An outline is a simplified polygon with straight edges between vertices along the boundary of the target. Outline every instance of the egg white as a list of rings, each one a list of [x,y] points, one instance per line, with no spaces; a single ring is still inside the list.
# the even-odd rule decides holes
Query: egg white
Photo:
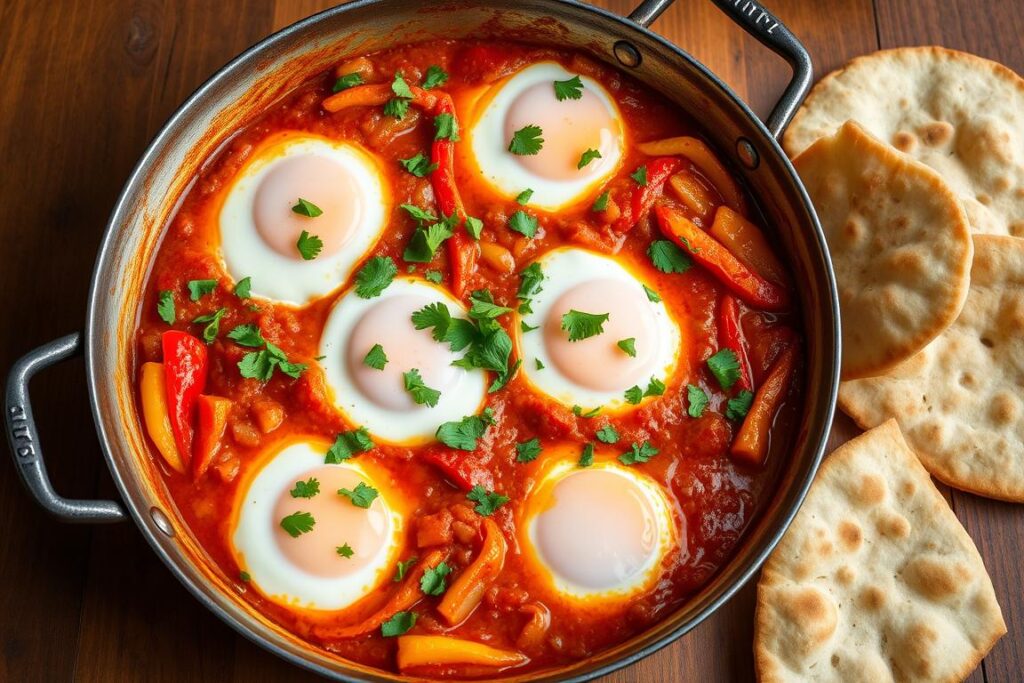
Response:
[[[372,505],[383,506],[388,527],[385,531],[388,539],[358,571],[337,577],[328,577],[312,574],[293,564],[281,551],[273,535],[280,522],[274,515],[278,498],[293,487],[297,481],[306,479],[312,471],[325,467],[326,446],[308,442],[298,442],[287,446],[275,454],[264,464],[245,490],[240,492],[237,510],[237,524],[232,536],[232,544],[241,566],[249,575],[250,583],[269,599],[281,605],[318,610],[337,610],[352,604],[369,593],[381,583],[392,570],[400,548],[404,523],[402,515],[393,507],[386,481],[376,481],[356,461],[327,466],[353,470],[368,485],[378,489],[379,495]],[[338,495],[332,491],[322,491],[317,495]],[[319,519],[316,523],[324,525],[327,520]]]
[[[600,407],[609,411],[637,407],[625,402],[624,391],[635,385],[645,388],[652,376],[666,383],[678,361],[681,338],[680,330],[663,302],[650,302],[645,295],[640,297],[650,307],[657,328],[656,342],[658,346],[653,356],[652,373],[634,377],[622,376],[617,386],[607,392],[580,385],[560,372],[550,355],[545,342],[544,329],[547,319],[556,314],[553,307],[564,293],[581,283],[591,279],[620,279],[623,288],[633,288],[642,293],[645,284],[613,258],[575,247],[560,247],[545,253],[537,261],[544,276],[540,291],[530,299],[530,312],[519,315],[520,321],[538,329],[524,332],[520,323],[515,325],[517,342],[523,362],[522,373],[531,386],[567,407],[579,406],[585,411]],[[537,359],[544,367],[538,370]]]
[[[503,194],[511,198],[528,188],[534,190],[529,202],[530,206],[553,211],[578,201],[603,181],[612,176],[619,166],[623,155],[624,142],[621,135],[595,142],[594,147],[602,150],[602,157],[585,166],[573,180],[560,180],[538,176],[520,164],[508,148],[510,142],[505,131],[505,120],[509,107],[525,89],[539,83],[552,83],[571,79],[576,75],[555,62],[542,62],[525,68],[492,87],[493,96],[481,101],[482,109],[469,133],[469,142],[477,164],[484,178]],[[597,96],[621,127],[621,115],[616,104],[601,84],[587,76],[580,76],[584,88]],[[568,99],[552,105],[571,109],[574,101]]]
[[[486,396],[487,378],[483,370],[452,367],[456,379],[454,385],[442,390],[436,406],[412,405],[406,409],[396,410],[376,404],[366,396],[357,384],[345,360],[354,328],[367,313],[391,296],[412,295],[422,298],[422,306],[437,302],[446,304],[453,318],[469,316],[466,309],[444,289],[416,277],[395,278],[379,297],[363,300],[352,290],[343,295],[335,305],[324,327],[320,344],[321,363],[336,406],[352,424],[366,427],[378,442],[418,445],[433,440],[438,427],[444,422],[459,421],[465,416],[477,413]],[[386,352],[389,345],[401,344],[393,330],[379,339]],[[413,331],[409,326],[410,333],[429,336],[430,330]],[[465,356],[463,351],[452,355],[453,359]],[[447,343],[430,341],[447,349]],[[403,326],[394,329],[406,329],[407,320],[402,320]],[[404,373],[412,368],[400,368]]]
[[[554,592],[563,597],[575,600],[598,600],[615,602],[649,589],[660,575],[662,560],[677,543],[678,534],[671,504],[661,486],[646,475],[632,468],[620,465],[613,459],[599,459],[585,469],[578,466],[580,446],[576,444],[557,450],[540,468],[541,474],[532,485],[519,512],[518,526],[521,545],[527,562],[536,566],[537,572]],[[588,477],[595,473],[608,473],[620,478],[622,488],[627,487],[644,501],[652,516],[653,529],[636,529],[637,536],[646,531],[656,534],[652,553],[616,585],[594,586],[561,574],[546,562],[538,536],[538,518],[559,504],[553,492],[557,485],[568,477]],[[598,527],[588,532],[585,526],[599,527],[602,516],[615,515],[615,511],[609,508],[609,502],[596,495],[587,500],[587,505],[571,510],[572,517],[581,521],[573,537],[576,546],[572,548],[573,558],[572,565],[584,574],[590,568],[611,562],[602,548],[603,536]],[[571,459],[564,459],[563,455],[570,455]]]
[[[228,273],[236,280],[251,276],[251,291],[254,295],[293,305],[302,305],[337,288],[345,282],[355,266],[378,240],[385,226],[389,208],[389,193],[382,179],[382,170],[377,159],[355,144],[295,133],[281,136],[273,143],[263,146],[239,172],[225,198],[219,216],[221,252]],[[336,163],[346,170],[365,201],[365,209],[355,230],[343,248],[333,254],[323,253],[311,260],[284,256],[266,243],[257,230],[253,216],[255,199],[261,182],[278,163],[304,155],[320,156]],[[316,218],[311,218],[308,233],[316,235]]]

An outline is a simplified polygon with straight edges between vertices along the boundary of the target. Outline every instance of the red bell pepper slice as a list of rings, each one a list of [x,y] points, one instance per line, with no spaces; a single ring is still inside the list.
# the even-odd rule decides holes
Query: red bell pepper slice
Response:
[[[457,216],[460,224],[464,222],[467,215],[454,178],[454,142],[448,138],[433,140],[431,155],[431,162],[437,166],[431,174],[431,181],[439,212],[445,216]],[[450,286],[456,298],[462,298],[468,288],[470,278],[475,270],[479,251],[477,245],[466,233],[457,231],[448,241],[448,247],[450,267]],[[456,116],[453,100],[446,94],[437,98],[434,114],[447,113]]]
[[[655,209],[661,231],[702,265],[739,298],[755,309],[774,312],[784,311],[790,307],[789,294],[785,289],[757,275],[712,237],[699,228],[677,210],[665,205],[657,205]]]
[[[740,389],[753,390],[752,375],[747,350],[747,345],[740,325],[739,314],[739,306],[735,298],[729,294],[725,294],[720,301],[718,313],[718,342],[720,348],[727,348],[733,351],[739,362],[741,374],[737,384]]]
[[[620,217],[614,224],[614,229],[619,232],[626,232],[632,229],[639,221],[645,212],[651,208],[657,198],[662,195],[664,186],[668,179],[678,170],[682,167],[683,161],[677,157],[660,157],[645,162],[647,173],[647,185],[634,187],[622,208],[622,213]]]
[[[208,369],[207,345],[195,337],[185,332],[170,330],[162,334],[163,362],[167,395],[167,405],[170,416],[171,426],[180,455],[187,461],[192,453],[193,429],[192,424],[197,400],[205,387]]]
[[[450,480],[461,489],[468,491],[475,485],[480,485],[489,489],[493,488],[493,478],[489,471],[483,467],[472,454],[444,447],[439,446],[423,450],[420,455],[423,460],[436,467]]]

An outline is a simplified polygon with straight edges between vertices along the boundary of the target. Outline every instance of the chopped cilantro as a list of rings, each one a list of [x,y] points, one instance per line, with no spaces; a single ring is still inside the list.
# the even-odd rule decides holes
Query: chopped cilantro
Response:
[[[515,200],[518,204],[522,205],[526,205],[529,201],[533,194],[533,190],[528,188],[517,195]]]
[[[296,243],[297,249],[301,257],[305,260],[313,260],[319,255],[323,247],[323,242],[318,236],[312,235],[307,231],[303,229]]]
[[[405,611],[398,611],[389,619],[381,624],[381,634],[385,637],[394,637],[403,635],[407,632],[415,625],[417,618],[416,613]]]
[[[415,564],[418,558],[414,556],[404,561],[398,561],[396,564],[396,570],[393,578],[393,582],[399,582],[403,580],[412,565]]]
[[[578,467],[588,467],[592,465],[594,460],[594,454],[595,448],[593,443],[586,443],[583,447],[578,463]]]
[[[577,169],[582,169],[585,167],[595,159],[602,158],[601,153],[597,150],[589,148],[582,153],[577,165]]]
[[[609,444],[617,443],[620,437],[616,429],[610,423],[596,432],[596,436],[598,440],[604,443]]]
[[[428,66],[422,85],[422,88],[428,90],[446,83],[449,77],[447,73],[439,66],[435,65]]]
[[[443,277],[440,271],[436,270],[428,270],[423,273],[424,279],[434,284],[439,284],[443,281]]]
[[[247,583],[251,581],[251,577],[248,572],[243,570],[239,572],[239,579],[243,582]]]
[[[420,586],[422,591],[425,595],[436,596],[442,595],[446,589],[446,584],[445,577],[451,572],[451,568],[443,560],[435,567],[426,569],[420,579]]]
[[[430,163],[429,158],[420,151],[415,156],[408,158],[399,160],[399,162],[406,171],[415,176],[421,178],[425,177],[437,169],[439,165]]]
[[[315,524],[315,520],[311,514],[307,512],[295,512],[281,519],[280,525],[291,537],[295,538],[312,530]]]
[[[515,447],[517,454],[516,460],[521,463],[525,463],[533,461],[539,456],[542,451],[539,438],[535,437],[527,441],[518,443]]]
[[[570,79],[562,81],[555,81],[553,82],[556,99],[560,101],[568,99],[576,100],[581,99],[583,86],[580,76],[576,75]]]
[[[392,92],[398,97],[410,99],[414,97],[413,93],[404,79],[401,74],[401,72],[396,72],[391,85]]]
[[[325,457],[325,464],[336,464],[373,448],[374,444],[365,427],[361,427],[356,430],[338,433],[335,442],[328,450]]]
[[[336,547],[336,552],[339,556],[347,559],[352,557],[354,555],[354,551],[348,543],[346,543],[341,546]]]
[[[237,364],[241,375],[246,378],[258,379],[263,382],[269,381],[273,375],[275,369],[279,370],[284,374],[296,379],[307,369],[305,364],[290,362],[282,350],[274,344],[264,341],[265,349],[248,353]]]
[[[159,292],[157,306],[157,311],[160,318],[166,323],[170,325],[174,325],[176,318],[176,312],[174,299],[172,290],[163,290]]]
[[[367,366],[377,370],[383,370],[389,360],[382,346],[378,343],[371,348],[363,359],[363,363]]]
[[[561,329],[569,333],[569,342],[575,342],[598,335],[603,332],[603,325],[610,317],[608,313],[598,314],[582,312],[572,309],[562,316]]]
[[[529,332],[534,330],[539,329],[539,326],[532,326],[528,324],[525,320],[520,320],[520,328],[523,333]]]
[[[508,225],[512,230],[520,233],[529,238],[533,238],[538,228],[538,221],[536,217],[529,214],[522,210],[518,210],[511,215]]]
[[[391,116],[399,120],[403,119],[408,112],[411,100],[400,97],[395,97],[386,102],[383,109],[385,115]]]
[[[315,478],[310,478],[305,481],[296,481],[294,488],[290,491],[290,495],[294,498],[311,498],[319,493],[319,481]]]
[[[427,387],[424,383],[418,369],[414,368],[403,374],[403,378],[404,386],[406,390],[417,404],[435,407],[441,395],[440,391]]]
[[[647,297],[650,302],[657,303],[662,301],[660,296],[657,292],[643,284],[643,288]]]
[[[543,133],[542,129],[538,126],[534,125],[528,125],[519,130],[515,131],[508,147],[508,151],[516,155],[536,155],[542,149],[544,141],[542,137]]]
[[[737,357],[734,351],[728,348],[724,348],[719,351],[707,359],[706,363],[708,368],[723,389],[729,390],[741,377],[741,367]]]
[[[697,418],[701,417],[705,409],[709,402],[708,396],[702,388],[692,384],[687,385],[688,414],[690,417]]]
[[[217,285],[217,280],[213,279],[207,279],[203,280],[191,280],[186,284],[190,293],[190,298],[193,302],[198,301],[201,297],[209,294],[213,292]]]
[[[312,218],[320,216],[323,212],[321,208],[306,199],[299,198],[296,204],[291,207],[292,211],[297,214]]]
[[[435,222],[438,220],[436,216],[424,210],[417,206],[410,204],[401,204],[400,207],[414,219],[419,222]]]
[[[634,173],[630,174],[630,178],[634,180],[639,186],[645,187],[648,185],[647,170],[646,165],[640,165]]]
[[[727,401],[726,417],[731,420],[742,420],[747,414],[752,404],[754,395],[751,391],[744,389],[739,392],[736,397]]]
[[[520,284],[517,293],[517,298],[524,300],[530,299],[543,290],[541,286],[545,277],[538,262],[534,262],[520,272]]]
[[[228,333],[227,337],[241,346],[252,347],[259,347],[264,345],[265,341],[258,326],[252,323],[237,326]]]
[[[403,254],[403,259],[408,262],[419,263],[428,263],[432,261],[440,245],[454,234],[454,228],[457,222],[457,215],[442,218],[442,219],[425,227],[421,226],[415,230]]]
[[[646,396],[660,396],[664,394],[666,387],[662,381],[654,377],[652,377],[644,394]]]
[[[475,485],[466,496],[467,499],[477,503],[474,509],[479,514],[485,516],[489,516],[494,513],[497,509],[509,501],[508,497],[498,493],[486,491],[481,485]]]
[[[481,416],[473,415],[467,416],[458,422],[447,422],[440,425],[436,432],[437,439],[449,447],[461,450],[472,451],[476,449],[478,440],[485,433],[488,426],[493,423],[493,411],[488,407]]]
[[[591,211],[596,212],[602,212],[606,210],[608,204],[610,193],[609,191],[605,191],[596,198],[591,207]]]
[[[475,240],[479,240],[483,229],[483,222],[479,219],[468,215],[465,220],[465,227],[469,235]]]
[[[196,324],[205,324],[202,334],[203,339],[207,344],[211,344],[216,338],[219,332],[219,326],[221,318],[226,314],[227,308],[223,307],[212,313],[203,315],[196,317],[192,322]]]
[[[235,286],[233,292],[238,299],[248,299],[251,295],[251,277],[247,276],[238,281]]]
[[[635,338],[628,338],[617,341],[616,345],[619,348],[630,357],[636,357]]]
[[[539,358],[535,360],[535,366],[537,370],[541,370],[545,368],[545,366]]]
[[[357,273],[355,279],[356,284],[355,291],[360,298],[367,299],[377,297],[390,285],[398,270],[396,265],[391,257],[383,256],[378,256],[370,259]]]
[[[575,416],[587,419],[593,418],[599,414],[601,406],[596,407],[588,411],[584,411],[582,407],[578,405],[573,405],[572,411]]]
[[[460,140],[458,123],[452,113],[442,112],[435,116],[434,120],[435,132],[434,140],[439,140],[446,139],[456,143]]]
[[[359,482],[353,490],[342,488],[336,492],[340,495],[349,498],[352,504],[361,508],[369,508],[372,503],[378,496],[378,491],[374,488],[365,484],[364,482]]]
[[[644,396],[641,387],[635,385],[625,390],[624,395],[626,402],[633,405],[637,405],[642,401]]]
[[[684,273],[691,267],[692,263],[688,256],[676,245],[672,242],[667,240],[654,240],[648,248],[647,253],[655,268],[664,273]]]
[[[354,73],[345,74],[338,78],[335,82],[332,88],[332,92],[336,93],[361,84],[363,83],[362,77],[359,73],[353,72]]]
[[[620,455],[618,459],[623,465],[632,465],[638,463],[646,463],[655,455],[659,452],[658,449],[652,446],[649,441],[645,441],[641,444],[633,443],[630,446],[630,450]]]

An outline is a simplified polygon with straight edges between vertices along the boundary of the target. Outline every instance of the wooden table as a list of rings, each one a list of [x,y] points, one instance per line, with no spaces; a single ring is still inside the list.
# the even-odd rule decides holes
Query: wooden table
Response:
[[[0,370],[35,345],[82,327],[90,272],[103,226],[128,173],[159,126],[197,85],[238,52],[271,32],[333,3],[328,0],[236,0],[229,2],[154,0],[5,0],[0,5],[0,239],[0,285],[7,311],[0,339]],[[21,488],[9,462],[0,466],[0,681],[287,681],[313,678],[242,639],[193,600],[152,553],[132,524],[82,528],[55,523],[39,511]],[[936,43],[981,54],[1024,73],[1024,4],[993,0],[770,0],[772,8],[807,45],[820,76],[859,54],[892,46]],[[1010,629],[970,680],[1019,681],[1024,669],[1024,562],[1024,509],[950,491],[952,506],[978,545],[992,576]],[[56,489],[71,497],[113,496],[113,488],[94,435],[80,359],[40,375],[32,390]],[[702,60],[764,115],[788,78],[786,66],[702,0],[680,0],[652,27]],[[751,649],[754,590],[752,584],[695,631],[642,663],[607,678],[611,681],[753,680]],[[839,418],[832,438],[837,443],[856,431],[847,419]],[[600,3],[624,14],[639,0],[606,0]]]

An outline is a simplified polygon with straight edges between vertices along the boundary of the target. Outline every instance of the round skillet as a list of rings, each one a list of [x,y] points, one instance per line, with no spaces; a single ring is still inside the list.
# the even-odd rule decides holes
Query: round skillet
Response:
[[[587,680],[637,661],[687,632],[725,602],[757,571],[796,513],[820,461],[832,419],[838,382],[839,318],[836,288],[820,227],[804,189],[776,140],[806,93],[811,77],[811,62],[801,43],[768,11],[749,0],[712,0],[721,10],[792,65],[793,78],[764,124],[717,78],[692,57],[645,28],[674,0],[645,0],[626,18],[570,0],[480,1],[360,0],[310,17],[263,40],[227,64],[188,99],[160,131],[132,173],[109,220],[93,273],[85,332],[72,334],[35,349],[15,364],[7,380],[5,414],[8,437],[20,476],[39,504],[62,521],[91,523],[116,522],[131,517],[159,556],[197,599],[243,635],[287,660],[338,680],[365,681],[403,680],[398,676],[344,662],[296,638],[249,608],[205,566],[202,550],[191,540],[149,460],[138,455],[147,451],[131,392],[132,334],[144,277],[160,237],[161,227],[195,170],[231,132],[305,80],[344,59],[399,44],[434,38],[515,38],[585,51],[642,81],[680,106],[703,130],[753,194],[787,260],[799,294],[806,340],[804,404],[793,449],[774,495],[730,562],[686,605],[648,631],[599,655],[555,671],[539,671],[519,680]],[[55,493],[48,479],[28,396],[28,381],[37,371],[83,351],[97,432],[122,501],[69,500]]]

